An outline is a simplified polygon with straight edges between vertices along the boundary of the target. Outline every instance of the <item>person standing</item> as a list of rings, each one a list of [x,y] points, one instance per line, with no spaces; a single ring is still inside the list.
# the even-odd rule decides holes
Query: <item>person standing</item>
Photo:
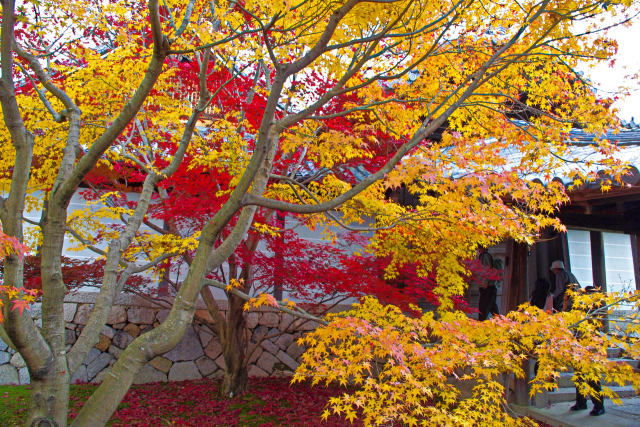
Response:
[[[577,278],[569,271],[565,270],[564,263],[560,259],[552,262],[550,269],[555,274],[555,281],[551,291],[554,303],[553,306],[556,311],[564,311],[570,308],[570,304],[567,304],[566,297],[566,290],[574,290],[580,287]]]
[[[550,268],[555,276],[555,286],[552,292],[554,303],[554,308],[558,311],[564,311],[570,308],[570,302],[566,290],[579,290],[580,286],[575,276],[569,271],[565,270],[564,264],[562,260],[557,260],[552,263]],[[590,397],[594,406],[588,415],[595,416],[599,416],[605,413],[603,398],[601,392],[601,384],[599,380],[586,380],[578,376],[576,383],[585,382],[596,392]],[[576,387],[576,403],[570,407],[571,411],[587,410],[587,405],[586,397],[580,392],[579,387]],[[595,290],[591,285],[584,290],[590,293]]]
[[[581,393],[579,389],[579,382],[585,382],[594,390],[594,394],[591,395],[591,400],[593,404],[593,408],[588,415],[593,416],[598,416],[603,415],[605,411],[601,384],[599,380],[587,380],[579,377],[576,381],[576,403],[570,407],[571,411],[587,410],[587,403],[586,396]],[[590,294],[598,291],[594,286],[585,286],[585,292]],[[595,309],[599,306],[594,306],[593,309]]]
[[[551,285],[546,278],[539,278],[536,282],[530,300],[530,304],[544,310],[547,302],[547,298],[549,297]]]
[[[592,389],[593,387],[595,393],[590,396],[594,408],[589,413],[590,416],[599,416],[605,413],[604,403],[603,401],[601,384],[599,380],[593,380],[587,381],[578,379],[577,382],[586,382]],[[579,392],[578,386],[576,388],[576,403],[570,407],[571,411],[587,410],[587,401],[585,396]]]

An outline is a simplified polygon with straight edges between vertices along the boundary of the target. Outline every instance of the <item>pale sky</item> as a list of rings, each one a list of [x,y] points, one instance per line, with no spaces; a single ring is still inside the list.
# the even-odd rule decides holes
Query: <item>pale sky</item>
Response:
[[[616,62],[612,68],[607,64],[601,64],[594,68],[582,67],[582,71],[595,82],[603,93],[612,96],[622,87],[628,88],[631,95],[614,103],[614,107],[619,109],[618,117],[627,121],[634,117],[636,123],[640,123],[640,78],[640,33],[640,18],[636,17],[632,27],[618,27],[610,30],[609,35],[618,41],[618,53],[616,57]],[[633,75],[637,76],[635,80],[629,77]]]

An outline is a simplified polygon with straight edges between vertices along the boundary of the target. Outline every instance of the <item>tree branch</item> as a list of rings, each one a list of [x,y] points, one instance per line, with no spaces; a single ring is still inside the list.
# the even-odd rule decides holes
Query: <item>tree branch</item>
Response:
[[[95,140],[85,154],[77,163],[68,177],[63,181],[57,180],[51,193],[51,198],[59,200],[61,204],[66,205],[87,173],[94,167],[98,160],[111,145],[135,116],[151,91],[162,71],[162,67],[170,47],[168,39],[163,36],[159,17],[157,0],[149,0],[148,5],[150,16],[152,36],[154,42],[153,55],[144,77],[131,99],[127,102],[118,116],[102,135]]]
[[[329,324],[325,320],[311,314],[299,307],[295,306],[291,308],[281,301],[277,301],[278,305],[278,310],[305,319],[317,322],[324,325]],[[248,294],[236,288],[227,289],[227,285],[218,281],[211,279],[205,279],[204,284],[208,286],[214,286],[238,297],[248,302],[251,298]]]
[[[24,209],[24,201],[30,175],[34,141],[34,135],[26,129],[15,96],[15,87],[13,79],[13,53],[15,0],[4,0],[2,6],[0,61],[2,75],[0,79],[0,100],[5,124],[11,136],[11,140],[15,150],[15,159],[11,177],[11,183],[8,196],[4,200],[0,214],[3,231],[23,242],[23,227],[22,220]],[[20,314],[18,310],[10,310],[5,321],[4,328],[13,344],[23,357],[34,379],[39,379],[46,375],[52,367],[54,354],[28,314]],[[4,282],[9,286],[23,288],[23,263],[17,256],[10,255],[5,258]]]

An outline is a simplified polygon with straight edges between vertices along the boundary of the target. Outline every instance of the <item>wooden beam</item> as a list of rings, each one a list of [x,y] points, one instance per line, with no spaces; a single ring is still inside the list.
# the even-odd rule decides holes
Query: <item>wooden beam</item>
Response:
[[[640,223],[637,219],[640,215],[631,214],[619,215],[602,215],[594,214],[590,215],[571,212],[561,212],[558,216],[562,223],[569,228],[595,229],[603,231],[610,231],[621,232],[629,234],[640,234]]]
[[[638,195],[640,195],[640,186],[636,186],[632,187],[615,187],[604,193],[601,188],[583,189],[579,189],[569,193],[572,204],[573,202],[594,201],[602,201],[614,199],[629,200],[637,200]]]

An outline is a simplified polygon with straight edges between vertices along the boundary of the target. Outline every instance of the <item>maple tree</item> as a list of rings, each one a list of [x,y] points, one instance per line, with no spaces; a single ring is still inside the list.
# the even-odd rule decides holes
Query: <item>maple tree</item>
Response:
[[[264,298],[250,300],[249,295],[278,289],[289,296],[282,304],[296,315],[311,311],[316,317],[350,298],[373,294],[388,303],[398,304],[408,309],[409,303],[421,300],[438,306],[440,300],[433,292],[436,280],[433,276],[422,278],[417,275],[413,263],[401,266],[398,277],[385,281],[383,277],[390,258],[352,252],[356,247],[362,251],[367,241],[355,232],[340,235],[340,244],[314,243],[299,237],[294,230],[284,228],[286,221],[285,213],[264,209],[257,212],[248,238],[220,268],[207,276],[208,283],[223,289],[234,288],[237,294],[227,293],[229,311],[223,315],[210,289],[206,287],[201,291],[211,316],[197,319],[208,326],[221,342],[225,364],[224,394],[233,396],[245,392],[248,382],[248,364],[254,351],[260,348],[261,342],[278,336],[265,335],[256,342],[249,342],[245,322],[246,309],[259,302],[279,306],[275,300]],[[198,152],[187,153],[176,173],[162,181],[157,198],[149,210],[146,223],[161,238],[164,250],[183,254],[175,261],[162,263],[157,273],[171,289],[162,291],[158,297],[163,300],[179,291],[181,285],[180,272],[192,261],[193,251],[188,248],[170,249],[170,237],[186,238],[199,229],[227,201],[231,176],[223,167],[204,169]],[[128,199],[126,191],[141,185],[144,178],[133,165],[121,160],[113,166],[118,175],[90,173],[91,188],[81,192],[91,205],[108,195],[112,210],[132,209],[136,204]],[[252,126],[256,128],[258,118],[254,113],[264,107],[264,101],[258,94],[249,94],[253,81],[240,75],[232,81],[228,69],[209,73],[206,83],[215,88],[230,80],[211,101],[238,115],[244,115]],[[356,154],[335,163],[333,169],[346,181],[355,177],[344,170],[351,166],[368,169],[377,168],[396,142],[383,132],[377,131],[377,144],[370,149],[371,158]],[[183,59],[177,66],[180,85],[187,93],[197,84],[198,65]],[[284,176],[301,159],[278,150],[275,156],[274,175]],[[355,134],[353,122],[341,116],[325,121],[325,133],[338,129]],[[102,238],[91,240],[94,246],[123,224],[117,222],[108,233],[105,225],[94,219],[94,225],[100,229]],[[330,105],[332,111],[356,99],[352,96],[337,98],[337,105]],[[81,221],[83,229],[87,227],[87,214],[75,212],[71,222]],[[313,182],[323,175],[315,171],[307,171],[304,181]],[[155,292],[141,292],[129,285],[127,289],[154,300]],[[220,151],[220,140],[209,141],[208,149]],[[463,298],[455,297],[456,307],[467,307]],[[293,228],[304,226],[304,219],[298,218]],[[238,104],[237,99],[252,99],[248,105]],[[299,327],[301,322],[291,322],[287,328]],[[89,207],[86,211],[95,214],[95,208]],[[157,140],[158,145],[163,146],[167,141]],[[306,168],[311,167],[312,162],[306,161]],[[305,306],[305,311],[299,310],[295,307]]]
[[[508,392],[499,374],[512,374],[523,379],[529,367],[528,358],[537,358],[538,368],[530,390],[531,398],[539,391],[557,388],[556,380],[559,372],[574,369],[573,379],[582,378],[632,385],[636,391],[640,391],[640,375],[631,365],[607,359],[607,348],[621,348],[629,358],[640,357],[639,318],[634,314],[635,321],[621,328],[615,320],[609,324],[620,334],[601,333],[602,321],[623,303],[631,303],[633,311],[640,307],[640,291],[628,294],[592,295],[576,295],[572,311],[550,314],[527,304],[505,316],[497,316],[481,323],[459,312],[445,312],[437,321],[432,311],[416,317],[409,317],[395,306],[382,304],[369,296],[350,311],[332,315],[329,324],[315,330],[300,340],[309,348],[302,356],[302,363],[295,373],[294,381],[311,380],[314,384],[349,383],[353,388],[339,396],[331,397],[323,415],[338,414],[350,420],[361,417],[366,426],[399,422],[405,425],[535,425],[531,419],[515,417],[506,410]],[[610,387],[604,387],[602,396],[619,403],[618,397]],[[582,393],[591,394],[595,391],[586,383],[580,385]],[[462,392],[464,388],[472,390],[466,395]]]
[[[69,380],[98,339],[113,301],[131,275],[151,269],[179,256],[189,262],[166,321],[133,340],[73,422],[78,425],[104,425],[125,394],[135,374],[148,360],[175,347],[191,322],[199,294],[208,302],[208,284],[225,288],[241,323],[246,294],[234,287],[251,269],[238,269],[235,282],[221,283],[211,275],[225,265],[242,265],[242,252],[257,245],[258,236],[278,232],[271,221],[278,211],[292,213],[311,228],[324,229],[332,239],[331,225],[372,234],[365,251],[385,261],[384,276],[395,279],[409,263],[416,277],[431,279],[443,313],[465,289],[468,271],[463,261],[473,256],[478,245],[487,246],[507,237],[530,242],[541,227],[561,225],[549,215],[566,199],[563,188],[552,183],[544,186],[526,179],[532,174],[544,175],[567,162],[566,134],[574,123],[598,134],[616,123],[606,104],[597,100],[586,81],[568,78],[578,60],[607,60],[615,51],[615,42],[600,36],[597,19],[580,35],[571,24],[598,16],[627,16],[631,4],[590,1],[533,2],[321,1],[281,2],[235,1],[143,2],[19,2],[3,1],[0,96],[3,111],[0,216],[4,232],[40,252],[43,326],[40,331],[28,314],[8,311],[3,328],[28,365],[32,383],[29,421],[66,423]],[[62,252],[65,235],[73,236],[80,247],[93,248],[105,256],[102,284],[87,324],[69,352],[64,343]],[[94,205],[67,213],[71,197],[101,168],[132,178],[138,187],[136,200],[125,199],[116,191],[100,192]],[[22,260],[9,256],[5,261],[5,283],[18,289],[23,288]],[[386,189],[403,185],[420,200],[418,206],[401,206],[385,198]],[[597,139],[593,148],[604,155],[601,166],[619,170],[614,143]],[[193,189],[187,218],[180,215],[180,193],[194,170],[200,178]],[[38,226],[25,232],[22,220],[24,209],[42,212]],[[250,304],[270,303],[307,318],[301,307],[290,306],[259,295]],[[349,178],[343,168],[362,163],[370,169],[358,179]],[[161,234],[153,218],[163,220],[176,217],[174,231]],[[520,112],[527,113],[528,123],[512,120]],[[514,158],[502,155],[507,148],[522,154]],[[588,179],[578,158],[576,174]],[[307,161],[314,179],[303,178]],[[93,185],[106,185],[96,173]],[[125,219],[121,226],[104,224]]]

